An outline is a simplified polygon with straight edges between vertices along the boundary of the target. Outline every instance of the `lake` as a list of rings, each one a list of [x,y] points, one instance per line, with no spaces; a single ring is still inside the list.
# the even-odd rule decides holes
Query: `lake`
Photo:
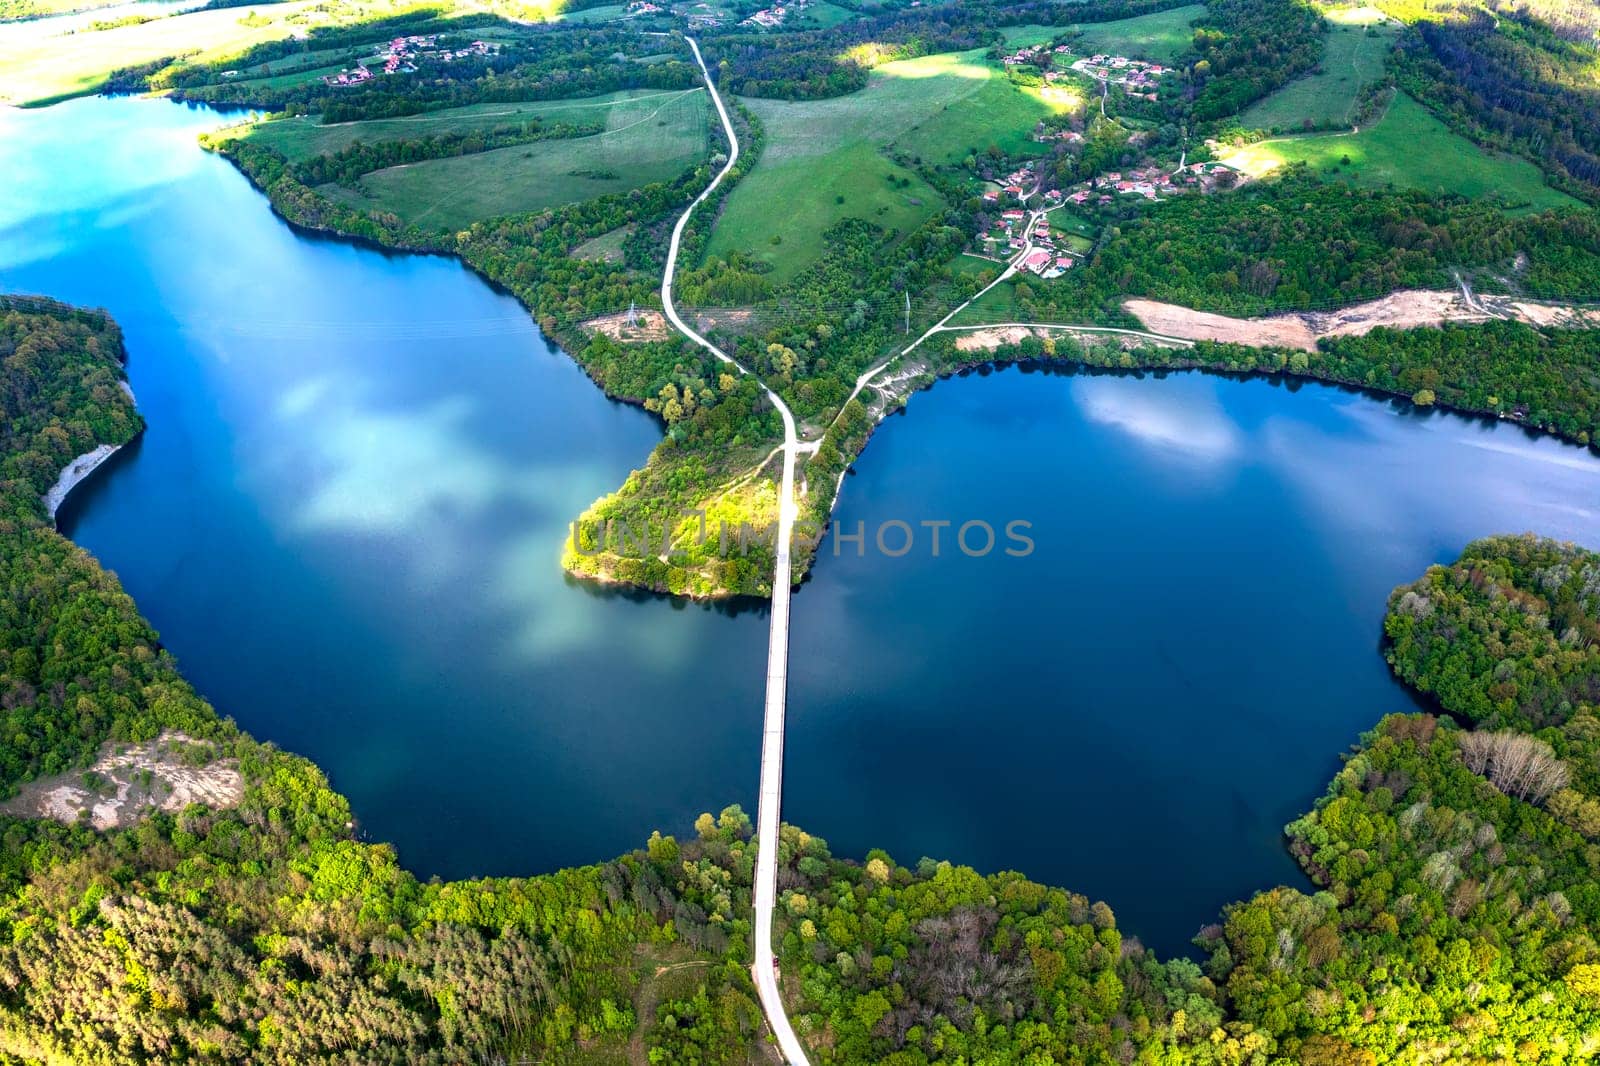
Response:
[[[599,591],[564,578],[558,560],[568,521],[644,461],[661,430],[644,412],[606,400],[571,361],[544,341],[518,305],[448,258],[395,255],[293,233],[229,165],[199,150],[195,135],[226,120],[206,109],[119,97],[0,116],[0,288],[108,307],[127,332],[130,381],[151,428],[68,500],[62,529],[118,573],[199,690],[252,733],[316,760],[351,801],[364,831],[422,875],[524,874],[608,858],[734,801],[755,814],[766,607],[720,608]],[[1381,661],[1381,623],[1387,592],[1482,534],[1529,529],[1600,545],[1600,462],[1587,452],[1492,423],[1430,413],[1337,389],[1188,374],[1142,377],[1011,369],[941,383],[881,429],[845,485],[835,518],[866,545],[829,540],[794,603],[785,816],[855,858],[878,846],[906,864],[924,855],[1025,874],[1109,902],[1125,929],[1170,955],[1227,902],[1279,883],[1307,885],[1281,845],[1281,829],[1321,792],[1344,750],[1385,713],[1415,707]],[[996,550],[971,558],[954,542],[958,526],[977,520],[998,531]],[[1006,523],[1025,522],[1032,553],[1006,556]],[[948,522],[937,558],[925,522]]]

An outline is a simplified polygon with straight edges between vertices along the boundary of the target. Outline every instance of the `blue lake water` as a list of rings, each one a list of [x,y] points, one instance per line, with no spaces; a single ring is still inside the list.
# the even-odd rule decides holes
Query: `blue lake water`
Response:
[[[292,233],[229,165],[198,150],[195,134],[222,121],[215,113],[156,101],[94,99],[0,117],[0,288],[109,307],[127,332],[130,378],[150,430],[72,497],[62,527],[119,574],[202,693],[255,734],[315,759],[351,799],[363,827],[422,875],[526,874],[609,857],[733,801],[754,807],[767,614],[599,592],[564,578],[557,561],[568,521],[644,461],[660,430],[643,412],[607,401],[567,358],[544,342],[518,306],[448,259],[395,255]],[[1170,954],[1225,903],[1276,883],[1305,884],[1281,845],[1281,828],[1320,793],[1343,751],[1384,713],[1414,706],[1382,664],[1379,632],[1387,591],[1484,533],[1531,529],[1600,546],[1600,460],[1509,426],[1413,411],[1341,390],[1188,374],[1138,377],[1008,370],[939,384],[880,430],[845,487],[836,517],[845,531],[866,530],[866,551],[829,541],[794,606],[785,816],[854,856],[881,846],[906,863],[924,854],[1027,875],[1108,901],[1126,929]],[[975,519],[1001,532],[996,552],[970,559],[953,542],[955,527]],[[901,558],[878,552],[873,532],[897,520],[915,529],[919,542]],[[1030,522],[1031,555],[1003,555],[1005,523]],[[924,522],[951,521],[934,558]]]

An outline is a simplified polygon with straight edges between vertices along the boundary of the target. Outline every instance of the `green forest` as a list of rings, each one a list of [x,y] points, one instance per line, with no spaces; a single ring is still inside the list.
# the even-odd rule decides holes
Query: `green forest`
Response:
[[[0,679],[7,737],[6,789],[47,771],[85,765],[99,747],[177,730],[238,761],[246,787],[236,808],[153,812],[133,826],[99,833],[87,826],[0,816],[0,1061],[95,1063],[397,1063],[483,1061],[726,1063],[771,1061],[750,978],[751,820],[737,807],[699,817],[692,840],[653,835],[639,850],[610,862],[536,877],[419,883],[385,846],[356,839],[349,807],[310,762],[251,739],[198,698],[114,578],[50,528],[37,501],[62,453],[129,439],[140,425],[122,388],[120,334],[105,314],[10,297],[0,311],[0,377],[8,418]],[[1394,673],[1437,705],[1436,713],[1388,716],[1361,740],[1313,811],[1286,828],[1291,848],[1315,889],[1275,888],[1229,907],[1196,938],[1204,961],[1158,959],[1119,932],[1112,907],[1011,874],[987,875],[927,858],[907,867],[881,851],[846,860],[795,826],[781,831],[777,952],[794,1022],[818,1063],[1298,1063],[1589,1062],[1600,1043],[1600,770],[1600,554],[1528,536],[1483,540],[1391,596],[1384,631]]]

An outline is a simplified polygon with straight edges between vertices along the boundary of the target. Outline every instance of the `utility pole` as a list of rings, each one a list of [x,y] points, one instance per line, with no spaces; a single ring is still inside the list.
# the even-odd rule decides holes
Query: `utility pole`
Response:
[[[909,336],[909,317],[910,311],[909,296],[909,292],[907,289],[904,294],[905,298],[905,326],[904,333]]]

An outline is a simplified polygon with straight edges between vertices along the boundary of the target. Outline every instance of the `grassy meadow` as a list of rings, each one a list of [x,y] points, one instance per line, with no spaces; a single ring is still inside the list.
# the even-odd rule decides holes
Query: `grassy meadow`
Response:
[[[588,98],[548,101],[484,103],[394,118],[320,125],[315,117],[297,117],[262,123],[252,128],[249,139],[273,148],[295,163],[319,155],[340,151],[358,140],[370,144],[394,140],[416,140],[430,135],[470,133],[534,119],[578,125],[605,124],[612,130],[649,117],[664,106],[689,102],[680,98],[704,94],[704,89],[626,91]],[[665,110],[656,119],[667,118]]]
[[[29,19],[102,8],[124,2],[124,0],[0,0],[0,20]]]
[[[789,25],[795,28],[826,28],[861,17],[858,12],[826,2],[812,2],[799,17],[795,17]]]
[[[443,229],[461,229],[478,220],[579,201],[673,178],[704,158],[708,148],[708,102],[702,90],[670,94],[644,93],[609,106],[606,132],[596,135],[518,145],[480,153],[388,168],[361,176],[355,190],[332,184],[319,187],[320,193],[359,209],[391,212],[410,222]],[[470,121],[490,121],[481,112]]]
[[[905,234],[943,205],[940,196],[911,172],[893,163],[885,153],[890,149],[933,162],[950,163],[996,143],[1007,151],[1024,150],[1036,122],[1060,107],[1011,85],[1001,72],[984,63],[981,50],[887,63],[873,71],[866,89],[843,97],[801,102],[748,99],[743,102],[758,115],[767,133],[764,154],[754,170],[733,190],[709,242],[711,255],[743,249],[772,264],[774,281],[788,281],[822,254],[822,232],[844,217],[857,217]]]
[[[0,38],[0,104],[35,105],[98,91],[114,71],[174,57],[197,62],[224,61],[252,47],[322,26],[388,17],[409,6],[407,0],[291,0],[285,3],[195,11],[107,29],[64,34],[47,23],[24,23],[6,27]]]
[[[1245,146],[1221,161],[1258,177],[1295,162],[1303,162],[1315,172],[1370,186],[1391,185],[1452,193],[1474,198],[1498,194],[1510,204],[1535,209],[1577,205],[1577,201],[1548,186],[1536,165],[1519,157],[1492,152],[1455,133],[1413,99],[1401,93],[1378,122],[1357,132],[1276,139]]]
[[[1291,130],[1308,122],[1316,126],[1350,125],[1359,91],[1383,77],[1386,59],[1400,33],[1399,24],[1386,20],[1369,28],[1348,21],[1331,24],[1325,38],[1325,53],[1319,70],[1291,83],[1244,111],[1239,119],[1246,128]]]
[[[1109,22],[1062,26],[1029,25],[1009,28],[1004,31],[1007,45],[1014,47],[1047,42],[1064,33],[1082,33],[1074,47],[1075,52],[1116,54],[1158,62],[1171,61],[1191,49],[1193,34],[1191,24],[1205,13],[1203,4],[1193,4],[1147,15]]]

